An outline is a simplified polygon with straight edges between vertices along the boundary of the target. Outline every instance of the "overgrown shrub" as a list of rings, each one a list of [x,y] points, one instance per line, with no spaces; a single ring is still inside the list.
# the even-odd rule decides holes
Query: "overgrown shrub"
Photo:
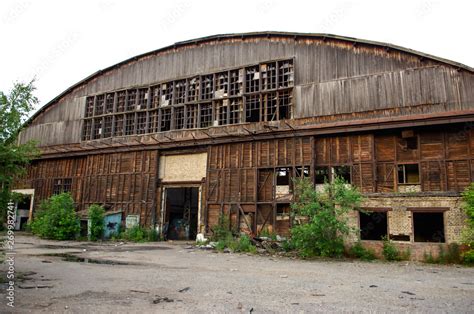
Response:
[[[344,236],[348,235],[351,230],[348,225],[347,220],[347,214],[354,208],[358,207],[362,199],[360,192],[340,178],[336,178],[333,183],[326,183],[322,193],[316,191],[314,186],[308,178],[302,178],[294,180],[295,188],[295,200],[291,205],[293,211],[292,215],[294,220],[296,215],[303,217],[307,217],[307,221],[300,224],[296,224],[291,230],[291,241],[302,257],[321,256],[335,257],[340,256],[344,253]]]
[[[352,257],[358,258],[362,260],[370,261],[376,259],[376,256],[374,250],[370,249],[365,249],[360,242],[358,242],[350,248],[350,252],[349,252]]]
[[[100,239],[102,239],[104,230],[104,217],[105,211],[103,207],[97,204],[94,204],[89,207],[88,212],[88,216],[90,223],[90,232],[89,239],[92,241],[96,241]]]
[[[120,234],[120,238],[124,240],[135,242],[137,242],[158,241],[159,239],[158,233],[155,228],[151,228],[147,229],[140,226],[141,225],[137,225],[133,227],[125,230],[125,231]]]
[[[409,248],[402,252],[398,250],[396,246],[393,243],[393,242],[386,237],[383,237],[383,248],[382,253],[384,257],[387,261],[396,261],[409,260],[411,256],[411,252]]]
[[[228,239],[233,237],[231,232],[230,229],[230,224],[229,220],[227,216],[223,214],[220,214],[219,216],[217,225],[216,225],[211,228],[212,232],[212,236],[211,239],[216,242],[228,240]]]
[[[458,264],[462,262],[462,258],[459,245],[456,243],[450,243],[446,252],[443,245],[439,245],[439,253],[437,257],[434,257],[431,252],[428,253],[424,252],[424,262],[434,264]]]
[[[462,256],[464,263],[469,264],[473,264],[474,258],[474,183],[470,183],[472,184],[464,191],[462,195],[463,199],[463,209],[467,216],[466,222],[466,226],[463,230],[462,235],[462,243],[466,245],[468,249]]]
[[[76,238],[80,231],[80,221],[75,211],[73,199],[69,193],[64,193],[52,196],[50,199],[43,201],[40,205],[39,210],[35,216],[33,221],[31,224],[31,229],[34,234],[42,238],[58,240],[68,240]]]

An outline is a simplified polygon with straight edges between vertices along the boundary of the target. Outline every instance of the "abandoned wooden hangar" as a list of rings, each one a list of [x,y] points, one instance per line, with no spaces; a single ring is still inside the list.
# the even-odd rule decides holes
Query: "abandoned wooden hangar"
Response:
[[[193,237],[198,232],[205,232],[216,223],[220,212],[228,215],[233,226],[255,234],[266,231],[288,236],[290,226],[289,205],[292,199],[292,176],[308,176],[318,185],[338,174],[359,188],[368,197],[363,207],[372,214],[361,216],[355,211],[350,221],[362,229],[361,238],[369,243],[387,235],[398,243],[415,247],[432,242],[450,243],[458,240],[464,217],[460,205],[460,193],[474,179],[474,69],[461,64],[392,45],[331,35],[269,32],[212,36],[183,42],[129,59],[94,74],[71,87],[47,104],[30,119],[18,138],[21,143],[31,139],[39,141],[42,154],[29,169],[28,175],[19,188],[34,190],[35,204],[55,193],[70,190],[80,211],[95,203],[104,204],[109,210],[122,211],[122,219],[136,214],[141,224],[166,227],[170,238]]]

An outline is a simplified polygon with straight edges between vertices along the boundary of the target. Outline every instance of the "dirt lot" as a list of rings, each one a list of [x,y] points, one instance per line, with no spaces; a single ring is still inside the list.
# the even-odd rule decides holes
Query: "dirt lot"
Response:
[[[345,261],[303,261],[263,256],[217,253],[195,249],[185,243],[122,244],[118,243],[94,244],[83,242],[60,242],[39,240],[31,236],[16,235],[16,270],[17,278],[15,310],[21,312],[163,312],[284,312],[370,311],[385,312],[391,311],[442,312],[474,312],[474,268],[432,266],[413,263],[396,263]],[[2,301],[0,312],[9,311],[5,304],[5,285],[1,286]],[[7,269],[2,264],[2,273]]]

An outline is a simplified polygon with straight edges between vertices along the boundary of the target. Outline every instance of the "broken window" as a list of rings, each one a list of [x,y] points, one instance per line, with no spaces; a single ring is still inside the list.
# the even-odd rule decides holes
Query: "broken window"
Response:
[[[108,138],[112,136],[112,129],[113,117],[111,116],[108,116],[104,117],[104,129],[103,136],[104,138]]]
[[[137,110],[142,110],[147,109],[148,90],[147,88],[143,88],[145,89],[140,89],[138,93],[138,97]]]
[[[266,121],[272,121],[277,120],[277,95],[278,94],[274,93],[263,94],[264,107],[266,119]]]
[[[72,183],[72,179],[70,178],[66,178],[62,179],[54,179],[53,182],[53,194],[55,195],[63,193],[71,192]]]
[[[382,238],[387,236],[387,212],[375,211],[377,212],[359,212],[360,236],[361,240],[382,240]]]
[[[196,105],[188,105],[186,109],[187,113],[186,121],[186,125],[185,127],[189,129],[192,129],[197,127],[197,110],[198,106]]]
[[[296,168],[295,166],[295,171],[296,177],[300,177],[298,178],[305,177],[309,177],[310,175],[310,167],[308,166],[297,166]]]
[[[240,70],[234,70],[230,71],[229,88],[229,92],[230,96],[238,96],[242,94],[243,73],[243,69],[238,69]]]
[[[444,225],[444,212],[413,212],[414,242],[445,242]]]
[[[228,124],[228,101],[226,100],[222,100],[220,101],[216,101],[216,107],[218,118],[218,125],[224,125]]]
[[[219,98],[226,97],[228,94],[228,86],[229,82],[228,77],[228,72],[223,72],[215,75],[216,86],[215,93],[215,98]]]
[[[145,134],[146,132],[146,112],[141,112],[137,113],[137,134]]]
[[[160,127],[160,131],[169,131],[171,128],[171,108],[167,108],[165,109],[160,109],[161,113],[161,120]]]
[[[158,110],[152,110],[154,111],[150,111],[149,117],[148,132],[149,133],[154,133],[159,131],[159,127]]]
[[[186,80],[179,80],[181,81],[176,81],[175,86],[176,104],[182,104],[186,102]]]
[[[127,91],[127,98],[126,109],[127,111],[131,111],[135,110],[136,106],[137,91],[134,89]]]
[[[260,68],[261,69],[262,81],[262,88],[263,90],[267,90],[276,89],[277,85],[276,81],[277,79],[277,67],[276,62],[266,64],[262,64]]]
[[[92,119],[88,119],[83,121],[83,127],[82,140],[90,140],[91,138],[91,137]]]
[[[175,117],[174,125],[174,129],[183,129],[184,127],[184,106],[182,107],[176,107],[174,110],[174,119]]]
[[[279,61],[278,63],[279,67],[278,72],[278,86],[279,88],[283,88],[293,86],[294,75],[293,72],[293,61],[291,60],[286,60],[284,61]]]
[[[199,92],[200,86],[199,81],[199,77],[195,77],[188,80],[188,92],[187,101],[190,102],[194,102],[199,100]]]
[[[316,167],[315,170],[315,183],[318,184],[323,184],[330,181],[330,178],[329,167]]]
[[[290,119],[291,117],[291,113],[292,95],[292,91],[290,90],[286,90],[284,91],[280,91],[278,92],[279,106],[279,120]]]
[[[173,82],[167,82],[169,83],[165,83],[161,84],[161,98],[160,105],[163,106],[167,106],[172,104],[173,98]]]
[[[105,113],[112,113],[114,109],[114,93],[110,93],[106,95],[106,104]]]
[[[259,85],[260,73],[257,65],[252,67],[249,67],[245,69],[246,73],[245,78],[246,76],[245,85],[245,89],[246,93],[258,92],[260,90]]]
[[[105,100],[105,96],[103,95],[97,95],[96,98],[96,106],[94,115],[102,115],[104,111]]]
[[[290,212],[291,209],[290,204],[283,204],[279,203],[278,205],[277,203],[277,213],[276,211],[277,216],[289,216]]]
[[[350,184],[351,182],[351,167],[349,166],[335,166],[331,169],[333,169],[333,178],[338,177],[342,178],[345,182]]]
[[[121,91],[117,93],[117,112],[122,112],[125,110],[126,92],[127,91]]]
[[[115,136],[123,136],[124,134],[124,116],[122,115],[116,115],[115,118],[114,135]]]
[[[92,96],[86,98],[86,108],[85,117],[92,117],[94,112],[94,97]]]
[[[213,95],[213,76],[212,74],[210,75],[206,75],[201,77],[202,84],[201,85],[201,99],[204,100],[212,99]]]
[[[251,95],[246,98],[246,122],[259,122],[260,120],[260,96],[258,95]]]
[[[102,118],[96,118],[98,119],[94,119],[93,132],[93,139],[97,139],[101,138],[102,130]]]
[[[151,108],[153,108],[155,109],[159,107],[160,103],[160,89],[161,89],[160,85],[156,85],[156,86],[151,87],[151,93],[152,97],[151,102]]]
[[[135,115],[134,113],[133,113],[129,114],[126,114],[125,123],[125,135],[130,135],[134,134]]]
[[[232,99],[230,100],[229,111],[229,124],[235,124],[240,123],[240,114],[242,106],[242,99],[240,98],[236,99]]]
[[[212,104],[208,103],[204,104],[200,104],[200,127],[203,128],[212,126],[213,121],[212,116]]]
[[[418,164],[404,164],[402,165],[398,165],[398,183],[401,184],[419,184],[419,169]]]
[[[276,184],[279,185],[289,185],[290,181],[290,169],[288,168],[277,168],[276,171]]]

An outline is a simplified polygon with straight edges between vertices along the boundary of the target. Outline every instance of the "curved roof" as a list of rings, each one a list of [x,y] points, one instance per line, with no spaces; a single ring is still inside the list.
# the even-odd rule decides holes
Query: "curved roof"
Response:
[[[265,37],[265,38],[278,37],[284,37],[298,39],[308,39],[337,40],[351,43],[355,45],[359,44],[394,50],[417,56],[423,59],[428,59],[461,69],[474,73],[474,68],[468,66],[460,63],[417,51],[392,44],[349,37],[335,35],[322,33],[303,33],[287,32],[264,31],[260,32],[237,33],[213,35],[174,43],[174,44],[135,56],[96,72],[82,80],[71,86],[60,94],[47,103],[42,107],[25,122],[24,127],[29,124],[44,111],[76,88],[87,83],[99,76],[107,72],[131,62],[136,61],[142,58],[169,50],[192,44],[198,44],[226,39],[239,39]]]

